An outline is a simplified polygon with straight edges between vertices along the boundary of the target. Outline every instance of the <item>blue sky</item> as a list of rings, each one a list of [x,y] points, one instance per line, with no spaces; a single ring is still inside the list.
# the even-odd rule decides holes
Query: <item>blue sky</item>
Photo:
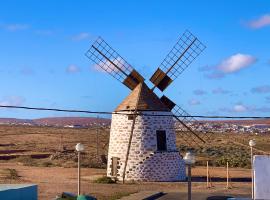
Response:
[[[43,107],[53,107],[71,109],[83,109],[95,111],[113,111],[123,98],[128,95],[129,90],[110,76],[94,69],[93,63],[86,58],[84,54],[97,37],[101,36],[123,57],[136,69],[147,78],[149,78],[184,31],[188,29],[200,39],[207,47],[197,60],[177,79],[170,86],[164,93],[191,114],[208,115],[224,115],[241,116],[252,115],[265,116],[270,114],[270,83],[269,79],[270,69],[270,2],[266,0],[256,1],[233,0],[207,1],[160,1],[156,0],[142,1],[60,1],[49,0],[45,1],[18,1],[1,1],[0,16],[0,105],[17,105]],[[70,114],[62,113],[25,111],[1,109],[0,117],[35,118],[49,116],[67,116]]]

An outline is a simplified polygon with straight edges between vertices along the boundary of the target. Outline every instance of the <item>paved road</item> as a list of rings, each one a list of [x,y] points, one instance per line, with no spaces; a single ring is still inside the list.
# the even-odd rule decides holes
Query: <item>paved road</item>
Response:
[[[151,199],[152,200],[187,200],[187,194],[183,192],[169,192],[162,196],[157,198],[149,198],[149,200]],[[121,198],[121,200],[141,200],[146,199],[154,194],[158,194],[160,192],[156,191],[144,191],[130,195],[126,197]],[[207,194],[195,193],[197,194],[193,194],[192,199],[193,200],[207,200],[205,199],[209,196]]]
[[[187,193],[185,192],[169,192],[164,195],[160,197],[154,198],[149,198],[150,196],[161,193],[158,191],[142,191],[122,198],[121,200],[145,200],[143,199],[152,200],[187,200]],[[205,200],[210,196],[212,197],[216,195],[220,197],[224,195],[228,197],[229,196],[231,196],[246,197],[246,195],[234,194],[235,195],[223,194],[212,194],[200,192],[197,192],[192,194],[192,200]],[[225,198],[214,198],[211,200],[224,200],[228,198],[223,197]]]
[[[187,195],[186,193],[176,192],[169,192],[171,193],[166,194],[163,196],[157,199],[158,200],[187,200]],[[192,200],[204,200],[208,197],[204,194],[195,194],[192,196]]]

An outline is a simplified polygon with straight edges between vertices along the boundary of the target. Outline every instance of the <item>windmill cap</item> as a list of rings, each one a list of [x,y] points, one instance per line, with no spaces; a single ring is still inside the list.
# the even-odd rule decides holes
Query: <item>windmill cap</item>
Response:
[[[119,105],[115,110],[116,112],[119,111],[130,111],[134,110],[145,111],[163,111],[170,112],[170,110],[165,106],[154,92],[144,83],[139,83],[132,91]]]

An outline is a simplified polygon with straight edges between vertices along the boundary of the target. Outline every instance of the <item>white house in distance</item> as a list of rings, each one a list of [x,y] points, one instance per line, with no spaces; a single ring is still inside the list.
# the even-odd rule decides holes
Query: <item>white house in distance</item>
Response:
[[[185,171],[185,164],[176,147],[176,141],[174,125],[174,121],[172,116],[159,116],[162,115],[168,115],[172,113],[164,105],[153,91],[149,89],[145,83],[140,83],[123,101],[116,109],[112,117],[110,137],[108,157],[107,174],[108,176],[115,177],[120,180],[123,178],[123,174],[129,139],[131,132],[133,119],[133,115],[116,114],[118,113],[133,114],[137,104],[137,111],[143,115],[139,115],[136,117],[127,165],[125,178],[126,180],[147,181],[174,181],[183,180],[186,178]]]

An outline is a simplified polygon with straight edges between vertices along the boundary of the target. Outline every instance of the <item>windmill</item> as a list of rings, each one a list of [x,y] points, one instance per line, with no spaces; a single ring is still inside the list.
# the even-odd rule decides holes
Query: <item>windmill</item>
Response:
[[[144,77],[137,71],[100,37],[91,45],[90,49],[86,52],[86,56],[93,61],[96,65],[122,83],[132,91],[113,112],[111,126],[108,158],[107,175],[118,179],[127,180],[154,181],[172,181],[185,179],[185,165],[176,148],[176,132],[182,133],[185,142],[205,143],[208,138],[208,134],[204,132],[199,134],[198,129],[198,123],[194,123],[195,119],[193,118],[185,111],[164,95],[160,97],[154,92],[156,88],[162,92],[196,59],[205,48],[201,41],[190,32],[186,30],[174,46],[154,73],[150,79],[153,84],[151,89],[146,85]]]

